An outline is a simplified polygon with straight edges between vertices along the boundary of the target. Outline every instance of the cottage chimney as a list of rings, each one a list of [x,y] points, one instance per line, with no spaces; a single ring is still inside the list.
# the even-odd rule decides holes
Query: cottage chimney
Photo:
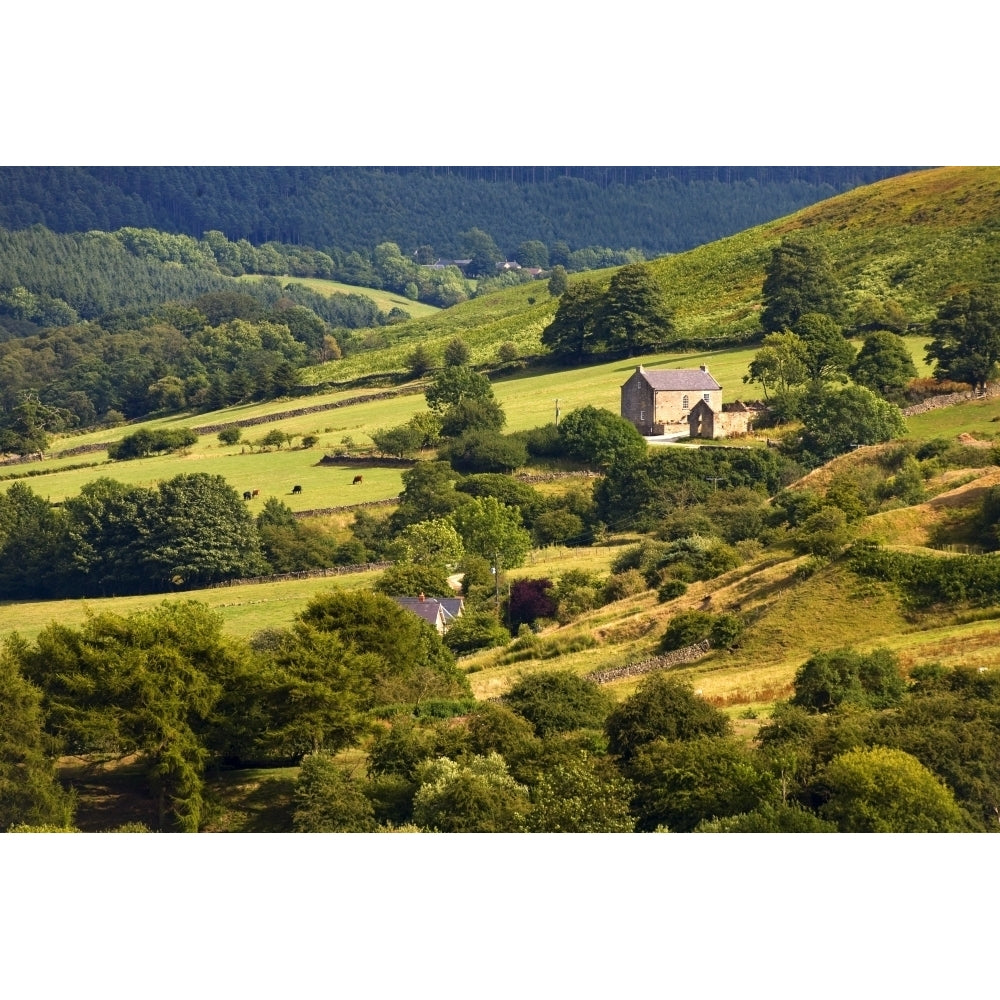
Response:
[[[702,364],[701,366],[700,364],[700,370],[707,373],[708,370],[706,365]]]
[[[426,598],[424,593],[420,592],[418,596],[418,600],[421,602],[425,602]]]

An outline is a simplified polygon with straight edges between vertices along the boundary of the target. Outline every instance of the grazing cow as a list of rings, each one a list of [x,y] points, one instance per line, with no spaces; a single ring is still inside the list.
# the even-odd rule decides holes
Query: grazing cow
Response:
[[[260,491],[259,489],[253,489],[252,492],[252,497],[256,499],[259,495]]]
[[[302,486],[298,484],[294,485],[292,490],[292,494],[302,494]]]
[[[352,485],[363,484],[363,476],[359,474],[353,478]]]
[[[250,501],[252,497],[252,495],[250,491],[244,491],[243,496],[244,501]]]

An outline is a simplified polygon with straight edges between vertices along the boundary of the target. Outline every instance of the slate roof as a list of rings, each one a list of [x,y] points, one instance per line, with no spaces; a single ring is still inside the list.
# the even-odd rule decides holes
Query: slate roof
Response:
[[[719,391],[722,387],[706,369],[702,368],[694,369],[677,369],[651,370],[641,369],[639,373],[655,391],[685,391],[696,392]]]
[[[464,598],[405,597],[397,596],[393,598],[397,605],[418,615],[441,632],[445,631],[456,618],[461,615],[464,602]]]

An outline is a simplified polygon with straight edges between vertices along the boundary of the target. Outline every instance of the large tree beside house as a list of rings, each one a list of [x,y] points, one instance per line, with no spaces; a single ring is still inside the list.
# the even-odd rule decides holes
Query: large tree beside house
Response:
[[[647,266],[638,263],[625,266],[613,276],[603,301],[598,321],[599,335],[612,353],[624,352],[629,356],[664,347],[671,341],[674,331],[673,314],[655,277]]]
[[[819,244],[799,237],[788,237],[778,246],[773,248],[771,258],[765,269],[765,278],[762,289],[763,307],[760,324],[766,333],[781,332],[787,329],[797,330],[797,323],[803,315],[810,313],[824,314],[836,321],[842,319],[844,312],[843,290],[826,250]]]

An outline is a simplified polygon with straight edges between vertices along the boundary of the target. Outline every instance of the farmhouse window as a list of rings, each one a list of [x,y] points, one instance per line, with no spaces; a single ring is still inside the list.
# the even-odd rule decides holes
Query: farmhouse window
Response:
[[[689,409],[689,397],[686,393],[682,398],[682,409],[686,410]]]
[[[706,392],[707,393],[703,393],[703,400],[707,403],[711,402],[710,401],[710,393]]]
[[[640,410],[640,420],[641,422],[645,420],[645,414],[644,410]]]

